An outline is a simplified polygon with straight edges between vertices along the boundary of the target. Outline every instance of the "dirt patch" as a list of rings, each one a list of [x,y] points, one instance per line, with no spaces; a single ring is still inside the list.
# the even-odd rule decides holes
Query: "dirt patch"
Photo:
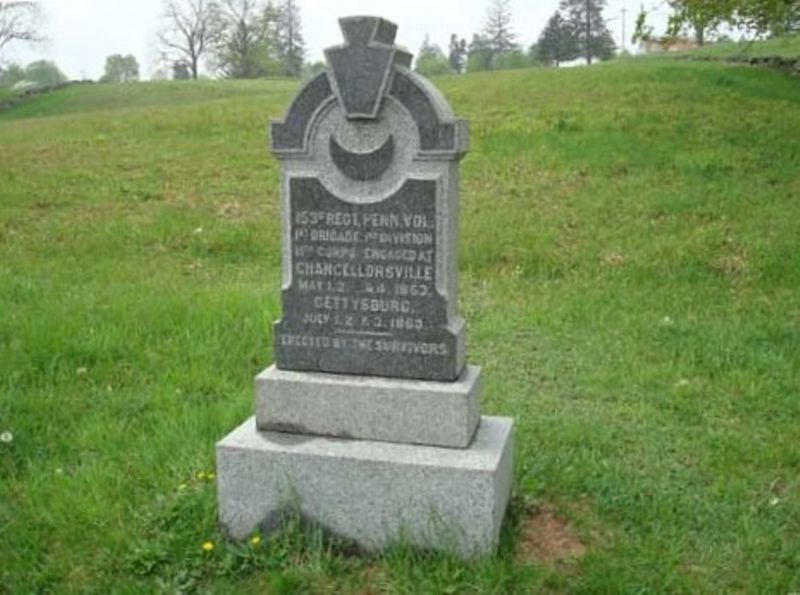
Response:
[[[557,516],[550,506],[541,506],[529,513],[522,521],[520,539],[518,547],[518,559],[525,563],[543,564],[551,567],[580,559],[586,553],[586,547],[576,535],[569,522]]]
[[[619,252],[615,251],[610,251],[602,254],[602,262],[605,266],[612,267],[619,267],[624,265],[628,263],[628,258],[623,254]]]

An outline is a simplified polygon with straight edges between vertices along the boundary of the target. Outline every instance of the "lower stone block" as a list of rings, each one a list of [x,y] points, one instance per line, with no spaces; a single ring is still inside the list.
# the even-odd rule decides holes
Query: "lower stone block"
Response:
[[[467,558],[492,552],[496,546],[511,491],[513,458],[513,423],[511,419],[483,416],[472,445],[467,450],[371,441],[356,441],[305,435],[258,431],[254,419],[250,419],[217,444],[218,499],[221,527],[233,539],[244,539],[260,528],[269,531],[275,528],[274,521],[286,507],[296,506],[303,517],[333,534],[352,541],[367,551],[380,550],[400,540],[417,547],[455,552]]]

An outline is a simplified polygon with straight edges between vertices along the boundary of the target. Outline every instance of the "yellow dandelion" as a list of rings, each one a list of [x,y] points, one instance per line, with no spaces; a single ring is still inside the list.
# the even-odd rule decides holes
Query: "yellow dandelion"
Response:
[[[202,480],[205,479],[206,475],[207,474],[203,471],[201,471],[197,473],[197,478],[198,480]]]
[[[208,552],[212,552],[214,549],[214,543],[211,541],[207,541],[203,543],[202,547],[203,551]]]
[[[206,473],[206,477],[209,481],[214,479],[215,477],[215,473],[211,472]]]
[[[260,535],[256,535],[252,537],[250,541],[251,545],[256,546],[257,546],[261,543],[262,539]]]

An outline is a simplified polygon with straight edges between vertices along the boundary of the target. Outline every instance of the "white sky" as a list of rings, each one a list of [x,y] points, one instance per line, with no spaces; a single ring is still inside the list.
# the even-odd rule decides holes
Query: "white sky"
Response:
[[[5,60],[26,63],[39,58],[54,60],[69,78],[97,78],[102,75],[106,56],[116,53],[136,55],[144,79],[153,72],[158,55],[155,40],[163,0],[42,0],[49,42],[30,48],[12,47],[2,56]],[[426,34],[446,51],[451,32],[468,39],[482,28],[489,0],[299,0],[308,60],[321,60],[323,48],[342,43],[337,21],[338,17],[365,14],[382,16],[397,23],[399,27],[397,42],[416,54]],[[535,42],[550,15],[558,8],[559,0],[512,0],[513,24],[519,42],[526,47]],[[641,0],[609,0],[605,13],[618,46],[621,42],[622,8],[627,9],[626,28],[626,47],[631,50],[630,37]],[[666,11],[661,7],[651,20],[658,25],[666,20]],[[652,8],[665,3],[657,0],[644,0],[645,8]]]

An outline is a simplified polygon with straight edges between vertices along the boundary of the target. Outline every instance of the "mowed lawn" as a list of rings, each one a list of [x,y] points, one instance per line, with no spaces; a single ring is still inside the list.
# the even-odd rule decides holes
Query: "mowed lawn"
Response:
[[[0,113],[0,434],[0,592],[426,593],[585,592],[800,592],[800,80],[779,73],[720,64],[648,58],[579,69],[543,69],[436,79],[458,113],[471,121],[473,148],[463,163],[460,256],[460,307],[468,323],[469,361],[484,368],[483,409],[488,414],[513,415],[517,425],[515,493],[497,557],[469,563],[397,547],[384,556],[357,558],[292,522],[280,536],[227,544],[216,530],[214,443],[252,413],[252,377],[271,362],[271,325],[280,316],[278,163],[267,153],[266,122],[282,114],[297,86],[283,81],[175,83],[71,87]]]

